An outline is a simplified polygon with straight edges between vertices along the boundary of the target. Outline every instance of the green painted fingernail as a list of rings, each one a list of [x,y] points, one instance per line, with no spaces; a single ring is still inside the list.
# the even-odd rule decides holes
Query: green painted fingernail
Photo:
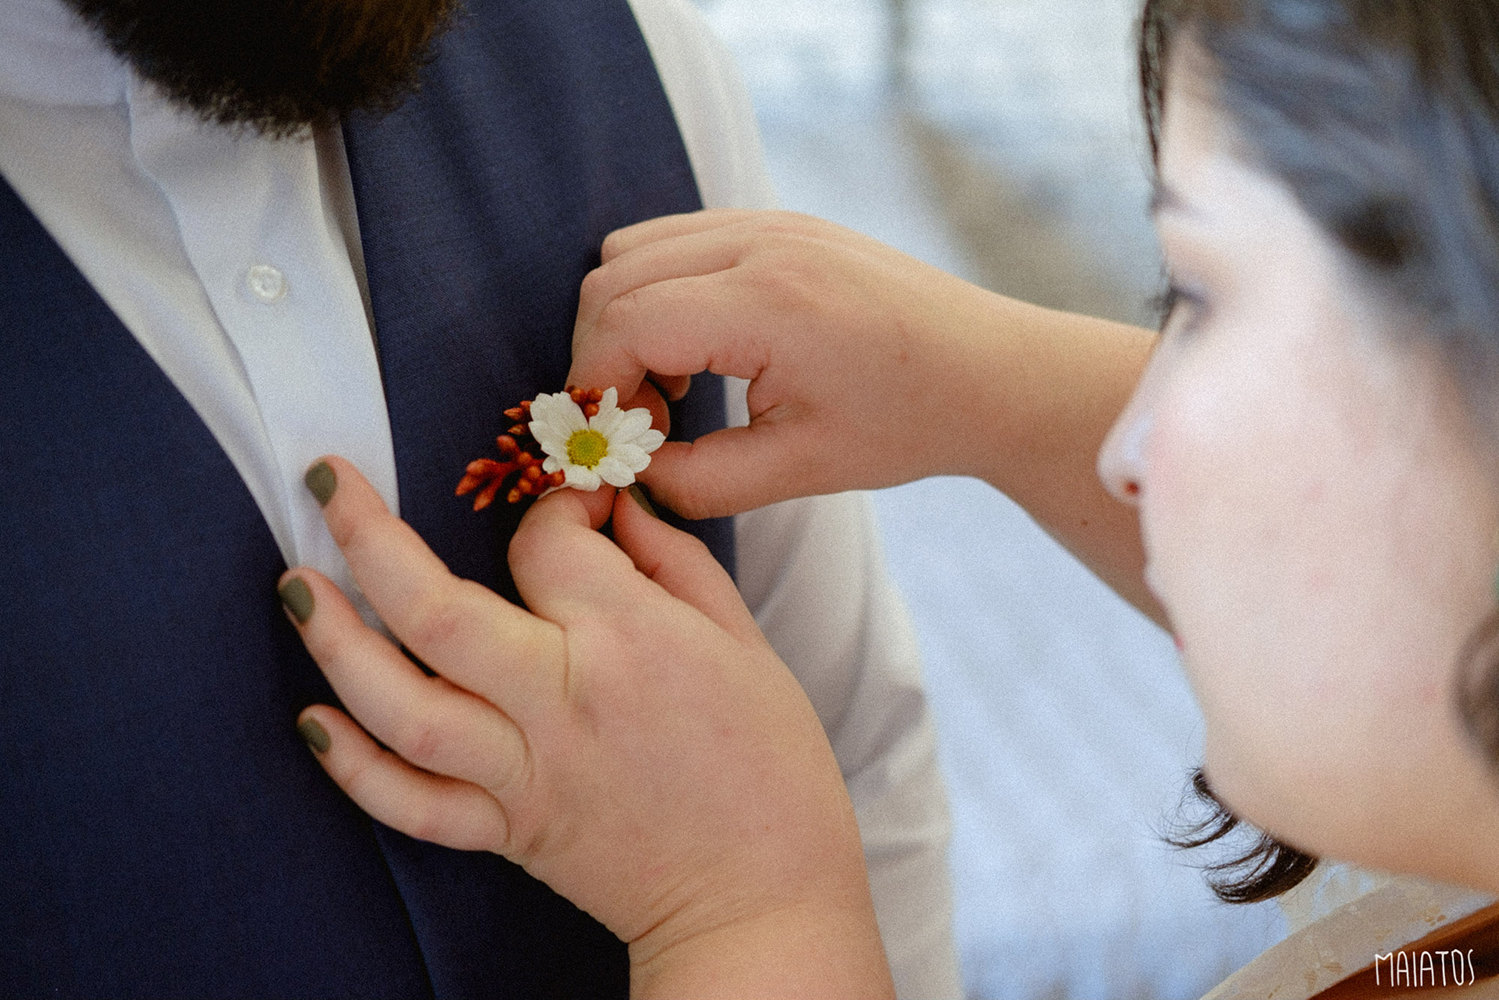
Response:
[[[297,724],[297,730],[304,740],[313,751],[319,754],[326,753],[331,745],[331,739],[325,728],[314,719],[308,718]]]
[[[321,507],[326,507],[332,498],[337,488],[337,477],[333,469],[325,462],[320,461],[311,467],[305,475],[304,482]]]
[[[278,593],[283,605],[296,619],[299,624],[306,624],[314,610],[314,599],[311,590],[301,578],[292,578],[279,588]]]
[[[643,489],[639,484],[631,484],[626,491],[643,510],[652,517],[659,519],[659,516]]]

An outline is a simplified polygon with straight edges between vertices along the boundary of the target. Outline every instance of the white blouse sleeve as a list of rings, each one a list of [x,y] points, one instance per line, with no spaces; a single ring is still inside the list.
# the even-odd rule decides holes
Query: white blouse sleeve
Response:
[[[739,587],[767,638],[801,682],[829,735],[857,812],[882,937],[901,998],[962,997],[952,927],[952,892],[946,857],[950,819],[915,639],[906,608],[886,572],[872,505],[867,495],[853,493],[791,501],[736,517]],[[687,0],[630,0],[679,123],[705,207],[771,208],[776,204],[749,98],[728,53]],[[744,381],[728,380],[730,423],[747,423]]]

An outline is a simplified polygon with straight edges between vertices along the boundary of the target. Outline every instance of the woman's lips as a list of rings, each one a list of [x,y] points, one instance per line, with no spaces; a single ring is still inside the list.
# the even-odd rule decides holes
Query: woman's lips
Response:
[[[1166,603],[1162,598],[1153,578],[1151,565],[1148,561],[1142,571],[1143,580],[1147,590],[1156,600],[1164,612],[1166,608]],[[1184,643],[1179,634],[1173,630],[1167,629],[1179,653],[1184,651]]]

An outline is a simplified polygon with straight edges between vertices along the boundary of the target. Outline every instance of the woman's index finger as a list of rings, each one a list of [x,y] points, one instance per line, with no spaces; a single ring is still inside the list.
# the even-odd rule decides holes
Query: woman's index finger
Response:
[[[641,222],[615,230],[606,237],[601,249],[602,261],[607,262],[622,254],[649,243],[737,223],[758,213],[752,210],[730,209],[707,209],[701,211],[663,216]]]
[[[560,630],[475,583],[454,576],[411,527],[389,513],[383,501],[350,462],[331,456],[314,466],[308,477],[325,481],[318,496],[329,530],[344,555],[359,586],[384,623],[409,650],[437,673],[511,711],[519,700],[556,693],[549,673],[560,672],[564,654]]]
[[[528,608],[565,628],[636,609],[645,581],[630,558],[616,544],[597,530],[608,518],[613,506],[613,490],[588,493],[563,489],[536,502],[526,514],[510,543],[509,558],[513,579]]]

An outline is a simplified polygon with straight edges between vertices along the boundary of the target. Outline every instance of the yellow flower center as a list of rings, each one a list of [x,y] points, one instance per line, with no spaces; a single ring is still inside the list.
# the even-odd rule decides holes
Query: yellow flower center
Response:
[[[569,461],[576,466],[592,469],[608,454],[608,440],[599,432],[589,429],[584,429],[574,433],[567,442],[567,452]]]

